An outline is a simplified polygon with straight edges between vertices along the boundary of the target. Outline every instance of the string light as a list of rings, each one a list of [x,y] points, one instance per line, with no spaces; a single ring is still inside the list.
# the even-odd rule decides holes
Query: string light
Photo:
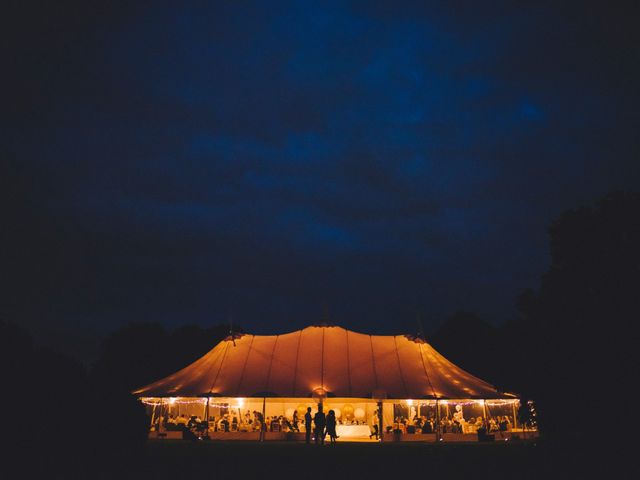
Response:
[[[154,406],[163,405],[194,405],[199,404],[201,405],[206,403],[206,398],[196,398],[186,399],[173,397],[169,397],[168,401],[164,401],[164,399],[140,398],[140,401],[146,405]]]
[[[207,398],[203,398],[171,397],[167,400],[147,397],[143,397],[139,399],[143,404],[151,406],[168,405],[172,406],[175,405],[205,405],[207,402]],[[228,402],[220,403],[209,402],[210,407],[242,409],[245,405],[245,399],[243,398],[234,399],[238,402],[234,405]]]

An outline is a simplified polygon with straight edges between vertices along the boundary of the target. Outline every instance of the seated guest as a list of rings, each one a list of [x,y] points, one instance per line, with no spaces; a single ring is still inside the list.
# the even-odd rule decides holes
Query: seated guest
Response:
[[[228,414],[226,414],[220,419],[219,424],[219,430],[221,430],[225,432],[229,432],[229,425],[230,423],[228,419]]]
[[[182,414],[177,418],[176,419],[176,424],[181,425],[185,425],[189,422],[188,421],[184,414]]]
[[[507,417],[499,417],[499,430],[502,431],[507,431],[508,429],[508,421]]]
[[[276,416],[272,417],[270,425],[270,431],[277,432],[281,431],[280,430],[280,425],[278,421]]]
[[[196,415],[192,415],[189,419],[187,425],[188,428],[194,428],[196,424]]]
[[[263,422],[264,424],[264,419],[262,413],[257,411],[254,411],[254,414],[255,420],[262,424]]]
[[[507,431],[510,431],[512,427],[512,425],[508,416],[505,416],[505,420]]]
[[[440,427],[442,431],[442,433],[449,433],[448,428],[448,418],[446,417],[440,419]]]
[[[289,420],[285,418],[283,418],[283,425],[286,431],[294,431],[294,427],[293,426]]]
[[[176,420],[172,414],[170,414],[167,420],[167,423],[170,424],[176,424]]]
[[[425,420],[421,427],[421,430],[423,434],[429,433],[433,433],[433,428],[431,423],[427,420]]]
[[[462,426],[460,422],[456,420],[454,420],[451,425],[450,430],[451,428],[451,433],[462,433]]]
[[[492,416],[489,421],[489,427],[490,431],[496,431],[498,430],[498,426],[495,419]]]
[[[202,420],[198,417],[197,420],[196,418],[197,422],[195,426],[195,430],[200,434],[204,433],[208,427],[208,426],[207,422]]]

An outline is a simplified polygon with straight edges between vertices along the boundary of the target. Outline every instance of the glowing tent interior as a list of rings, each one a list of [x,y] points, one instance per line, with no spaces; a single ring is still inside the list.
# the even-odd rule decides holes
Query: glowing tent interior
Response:
[[[133,392],[150,410],[153,435],[167,436],[176,423],[181,431],[189,426],[200,435],[216,438],[294,439],[304,431],[303,417],[308,406],[315,410],[321,405],[325,411],[334,410],[338,419],[339,435],[344,438],[368,438],[372,432],[381,438],[428,441],[476,438],[478,429],[499,432],[500,438],[508,438],[518,429],[516,412],[520,401],[515,395],[498,391],[495,387],[454,365],[422,339],[405,335],[385,336],[362,334],[336,326],[320,325],[285,334],[264,336],[245,334],[230,335],[202,357],[182,370]]]

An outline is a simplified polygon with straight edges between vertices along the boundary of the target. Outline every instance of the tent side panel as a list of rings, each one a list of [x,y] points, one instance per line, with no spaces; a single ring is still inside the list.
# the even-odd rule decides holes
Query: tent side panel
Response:
[[[377,383],[376,372],[372,355],[371,342],[371,336],[349,331],[348,336],[349,361],[352,396],[366,398],[371,396],[378,387]]]
[[[418,399],[428,397],[432,397],[434,392],[430,382],[430,378],[425,370],[426,363],[423,363],[421,348],[422,344],[412,341],[403,336],[398,336],[396,339],[398,354],[402,368],[403,377],[408,391],[408,398],[414,398]]]
[[[303,330],[301,340],[297,364],[296,381],[294,396],[299,396],[304,397],[309,396],[314,389],[322,387],[322,359],[324,328],[320,327],[310,327]]]
[[[323,364],[324,373],[323,378],[324,388],[330,392],[337,396],[351,396],[350,379],[349,371],[348,367],[349,359],[347,348],[347,330],[337,327],[331,327],[325,329]]]
[[[273,359],[263,365],[262,369],[269,372],[267,381],[261,390],[271,392],[282,397],[290,397],[295,396],[293,392],[296,373],[296,367],[299,345],[301,338],[301,331],[278,336],[273,353]]]
[[[277,341],[278,336],[255,336],[254,340],[248,353],[245,365],[243,369],[242,377],[238,379],[238,386],[236,390],[236,396],[241,397],[249,397],[261,392],[266,392],[270,373],[271,361],[273,357],[274,347]]]
[[[231,397],[235,395],[240,377],[245,364],[253,336],[251,335],[245,335],[232,341],[229,340],[225,341],[227,347],[227,351],[224,357],[222,365],[218,373],[214,374],[212,379],[211,392],[220,396]]]
[[[372,336],[373,349],[375,360],[375,364],[380,388],[386,391],[388,396],[392,398],[407,398],[408,394],[406,390],[401,370],[399,366],[394,337],[390,336]]]

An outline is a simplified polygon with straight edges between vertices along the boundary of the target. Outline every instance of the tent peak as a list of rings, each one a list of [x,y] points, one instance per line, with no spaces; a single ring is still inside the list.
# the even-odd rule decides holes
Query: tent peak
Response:
[[[337,325],[337,324],[330,322],[327,320],[322,320],[318,322],[313,324],[312,324],[305,328],[310,328],[314,327],[319,328],[331,327],[335,327],[342,328]]]
[[[238,339],[247,334],[242,332],[236,332],[232,331],[228,336],[224,338],[224,341],[230,341],[234,342],[237,338]]]
[[[427,343],[425,339],[419,334],[407,334],[405,335],[404,335],[407,339],[416,343],[422,344],[426,344]]]

